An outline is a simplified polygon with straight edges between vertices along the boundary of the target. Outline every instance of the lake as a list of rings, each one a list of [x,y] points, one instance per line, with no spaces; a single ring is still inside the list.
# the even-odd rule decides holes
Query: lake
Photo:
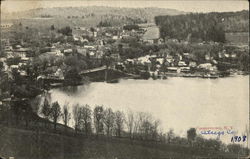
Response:
[[[149,112],[156,118],[161,120],[161,125],[164,131],[168,131],[172,127],[175,133],[181,136],[186,136],[186,131],[191,127],[217,127],[232,126],[234,130],[238,131],[238,135],[246,134],[245,132],[249,117],[249,76],[236,76],[225,78],[211,79],[191,78],[173,77],[166,80],[132,80],[134,79],[121,80],[117,83],[113,84],[102,82],[97,82],[86,85],[78,86],[71,90],[67,90],[60,88],[51,90],[52,101],[57,101],[62,105],[67,102],[72,106],[77,103],[82,104],[89,104],[92,108],[96,105],[102,105],[106,107],[110,107],[114,110],[122,110],[125,112],[130,109],[134,111],[138,111]],[[231,135],[224,135],[219,138],[228,144],[231,140]]]

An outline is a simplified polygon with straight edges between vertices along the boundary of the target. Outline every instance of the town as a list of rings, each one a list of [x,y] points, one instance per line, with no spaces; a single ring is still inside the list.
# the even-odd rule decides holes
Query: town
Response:
[[[60,117],[64,114],[70,115],[68,104],[62,110],[58,102],[49,103],[50,90],[81,86],[96,82],[119,83],[119,79],[131,79],[144,81],[149,80],[155,81],[182,78],[197,78],[205,81],[231,77],[249,75],[249,55],[248,34],[245,29],[245,25],[239,25],[244,29],[237,33],[232,26],[237,25],[230,20],[231,13],[226,13],[222,16],[228,17],[228,28],[233,30],[226,32],[221,30],[220,25],[213,27],[213,22],[205,24],[207,14],[192,14],[168,16],[156,16],[153,21],[125,18],[128,22],[113,26],[109,21],[101,20],[97,25],[87,26],[74,23],[70,25],[60,25],[56,24],[42,25],[54,17],[50,15],[41,15],[32,19],[38,26],[33,25],[21,20],[1,22],[0,74],[0,126],[7,128],[17,128],[39,132],[46,132],[48,136],[52,134],[61,134],[65,133],[67,137],[78,137],[83,140],[82,135],[89,139],[89,136],[99,135],[105,138],[117,137],[119,142],[127,142],[126,138],[143,145],[143,141],[151,142],[156,145],[159,143],[170,144],[170,148],[176,149],[183,144],[184,151],[191,151],[193,147],[200,148],[208,156],[216,151],[217,155],[221,153],[226,156],[228,152],[234,154],[240,151],[242,155],[248,153],[250,149],[239,146],[229,145],[227,149],[219,140],[208,140],[196,135],[196,129],[190,128],[187,132],[187,139],[175,136],[172,129],[168,132],[167,136],[158,130],[158,120],[149,115],[142,112],[132,114],[127,120],[121,118],[127,116],[121,111],[113,111],[110,107],[97,106],[92,110],[89,105],[75,105],[72,112],[75,126],[69,125],[70,117],[64,120],[64,125],[58,122]],[[111,124],[114,128],[113,134],[109,130],[109,124],[105,123],[105,112],[108,117],[112,114],[112,120],[117,119],[121,123],[128,126],[128,131],[120,125],[119,130],[115,130],[115,121]],[[139,122],[141,117],[141,126],[143,130],[129,131],[129,119],[134,120],[131,124],[136,124],[136,115]],[[96,15],[92,13],[84,16],[66,16],[68,20],[76,21]],[[215,20],[223,23],[225,19],[220,17],[223,13],[211,14]],[[84,110],[88,117],[85,127],[81,125],[84,118],[80,115]],[[99,114],[104,128],[100,129],[96,122]],[[240,18],[250,11],[235,12]],[[195,21],[203,16],[203,22]],[[182,24],[181,29],[177,27],[178,23]],[[188,22],[182,22],[186,18]]]
[[[92,27],[88,28],[77,26],[73,28],[68,27],[60,28],[55,28],[53,24],[50,28],[46,28],[44,32],[39,31],[34,28],[20,24],[1,24],[2,33],[1,46],[1,67],[2,73],[6,73],[11,80],[17,76],[23,79],[32,78],[33,80],[44,79],[55,79],[55,81],[62,81],[67,80],[74,83],[78,83],[82,76],[81,72],[87,72],[93,69],[98,72],[104,69],[113,69],[127,74],[134,75],[133,77],[142,78],[165,79],[172,76],[190,77],[213,78],[223,77],[236,74],[245,74],[247,71],[241,60],[248,60],[243,57],[248,51],[248,45],[236,46],[232,44],[223,44],[216,42],[205,42],[205,41],[194,43],[185,40],[181,40],[170,38],[161,39],[159,29],[154,23],[124,25],[123,27]]]

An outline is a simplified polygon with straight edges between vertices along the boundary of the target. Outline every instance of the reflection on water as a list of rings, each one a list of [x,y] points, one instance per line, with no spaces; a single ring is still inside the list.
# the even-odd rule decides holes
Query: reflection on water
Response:
[[[102,105],[113,108],[115,110],[122,110],[125,112],[129,109],[136,111],[143,111],[152,113],[155,117],[160,119],[162,126],[166,131],[172,127],[177,135],[186,136],[186,130],[191,127],[216,127],[231,126],[238,131],[239,135],[244,132],[248,123],[249,109],[249,76],[236,76],[236,77],[213,79],[187,78],[170,78],[166,80],[122,80],[116,84],[98,82],[72,88],[55,89],[51,90],[52,101],[59,101],[60,105],[66,102],[72,105],[77,103],[82,104],[88,104],[93,107],[96,105]],[[221,136],[221,139],[226,142],[230,142],[231,136]]]

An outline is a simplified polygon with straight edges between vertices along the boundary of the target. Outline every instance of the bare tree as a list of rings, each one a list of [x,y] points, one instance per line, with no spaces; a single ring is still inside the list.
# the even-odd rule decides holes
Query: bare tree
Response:
[[[104,113],[103,106],[96,106],[94,109],[94,121],[96,133],[97,137],[103,130],[103,123]]]
[[[81,113],[82,117],[81,115],[82,120],[85,133],[87,136],[91,131],[91,109],[89,105],[84,105],[86,106],[81,107]]]
[[[134,127],[134,113],[132,111],[128,111],[127,114],[126,120],[125,121],[129,134],[130,138],[132,139],[132,135]]]
[[[159,140],[158,139],[159,134],[159,130],[157,129],[159,129],[160,121],[155,119],[153,123],[152,132],[152,139],[155,141]]]
[[[188,140],[191,144],[193,147],[193,143],[197,135],[196,133],[196,129],[194,128],[190,128],[187,132],[187,136]]]
[[[50,104],[47,96],[45,96],[43,104],[41,109],[41,113],[47,121],[45,121],[45,127],[47,127],[47,124],[46,124],[48,121],[50,116],[51,110],[51,105]]]
[[[81,115],[79,104],[78,104],[74,106],[73,109],[73,115],[74,123],[75,125],[74,124],[75,132],[76,134],[79,129],[80,129]]]
[[[139,113],[136,113],[134,121],[134,125],[133,134],[134,137],[138,137],[142,139],[143,138],[142,135],[144,130],[143,129],[143,124],[145,124],[144,121],[145,121],[145,117],[146,113],[142,112],[137,112]]]
[[[105,108],[104,115],[104,123],[106,128],[106,132],[107,136],[111,136],[109,135],[112,134],[112,132],[114,124],[114,118],[115,116],[111,108],[107,108],[106,110]]]
[[[115,114],[115,124],[116,136],[121,137],[121,133],[123,129],[124,121],[124,117],[125,119],[124,114],[124,113],[120,111],[116,111]]]
[[[137,137],[138,135],[140,139],[148,140],[152,140],[152,139],[157,137],[157,131],[159,123],[159,122],[154,120],[151,114],[143,112],[139,112],[137,115],[136,124],[135,123],[137,131],[136,130]]]
[[[170,143],[171,143],[174,137],[174,134],[173,129],[170,129],[167,133],[167,142]]]
[[[71,112],[70,114],[68,104],[64,104],[62,113],[62,117],[65,128],[65,130],[68,125],[71,118]]]
[[[61,110],[60,106],[58,102],[56,102],[52,103],[52,104],[50,116],[53,121],[54,126],[54,130],[56,130],[57,121],[58,121],[61,115]]]

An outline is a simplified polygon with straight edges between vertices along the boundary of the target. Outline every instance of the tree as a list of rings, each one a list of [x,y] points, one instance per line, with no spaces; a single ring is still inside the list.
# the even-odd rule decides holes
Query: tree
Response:
[[[193,142],[195,139],[197,135],[196,133],[196,129],[194,128],[190,128],[187,132],[187,137],[189,141]]]
[[[170,143],[171,143],[171,142],[174,138],[174,134],[173,129],[170,129],[167,133],[167,142]]]
[[[69,70],[65,73],[65,77],[63,78],[65,78],[65,82],[69,83],[73,85],[78,84],[81,80],[82,78],[80,74],[79,76],[79,71],[78,73],[77,69],[74,68]]]
[[[51,25],[50,29],[52,30],[56,30],[55,29],[54,25]]]
[[[92,115],[91,109],[89,105],[84,105],[86,106],[81,107],[81,112],[84,130],[86,135],[88,135],[91,131],[91,113]]]
[[[76,134],[79,129],[80,129],[81,115],[79,104],[78,104],[74,106],[73,109],[73,117],[75,125],[74,128],[75,128],[75,132]]]
[[[116,111],[115,114],[115,126],[116,136],[121,137],[121,133],[123,129],[124,121],[124,113],[120,111]]]
[[[68,26],[65,27],[60,29],[59,28],[58,32],[61,33],[66,36],[71,36],[72,34],[72,29]]]
[[[128,111],[127,113],[127,117],[125,121],[127,128],[129,132],[130,139],[132,139],[132,134],[134,127],[134,113],[132,111]]]
[[[94,109],[94,121],[96,133],[97,137],[103,130],[103,125],[104,113],[103,106],[96,106]]]
[[[43,105],[42,106],[41,112],[44,117],[47,121],[45,121],[45,125],[46,127],[46,122],[48,122],[51,112],[51,106],[48,99],[48,97],[46,94]]]
[[[65,126],[65,129],[67,127],[69,122],[71,118],[71,112],[70,114],[68,104],[65,104],[63,107],[62,116],[63,122]]]
[[[57,121],[58,121],[61,115],[61,110],[60,106],[58,102],[56,102],[52,103],[52,104],[50,116],[53,121],[54,126],[54,130],[56,130]]]
[[[112,134],[112,130],[114,125],[114,114],[111,108],[107,108],[106,110],[105,108],[104,115],[104,120],[103,120],[106,127],[106,132],[107,136],[111,136],[109,135]]]
[[[157,139],[159,135],[159,131],[158,128],[159,130],[160,121],[158,120],[154,120],[156,121],[153,121],[152,131],[151,134],[152,132],[151,136],[154,141],[157,141]]]

